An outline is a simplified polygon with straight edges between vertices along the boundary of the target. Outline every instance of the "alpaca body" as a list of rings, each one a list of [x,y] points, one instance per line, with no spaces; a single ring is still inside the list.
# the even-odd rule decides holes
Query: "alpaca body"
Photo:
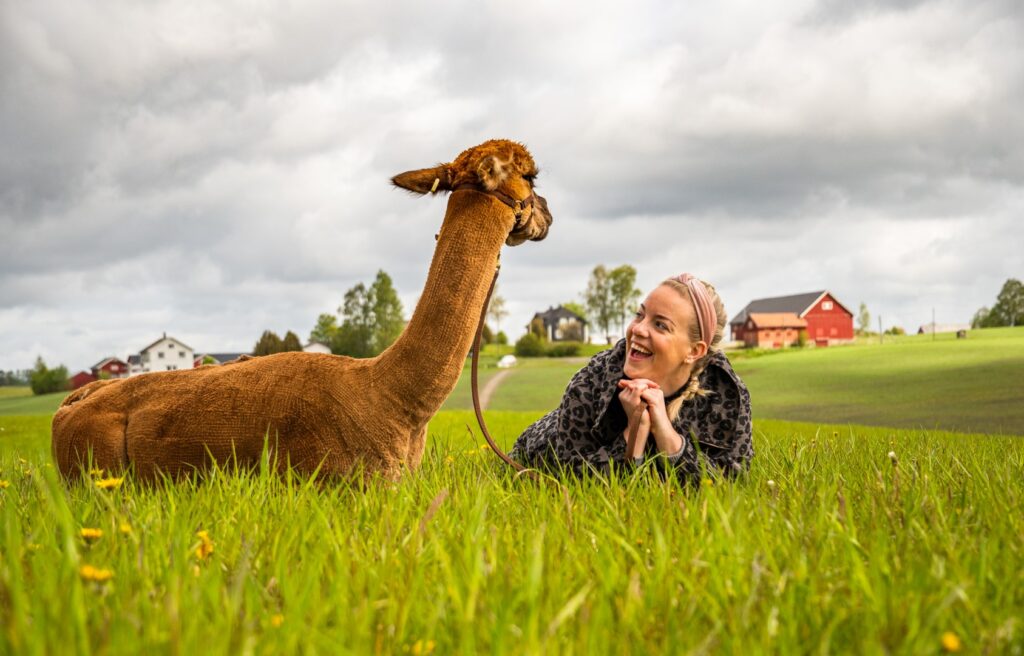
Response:
[[[94,466],[113,472],[132,466],[139,476],[150,479],[161,472],[174,476],[207,467],[211,461],[251,466],[258,464],[266,444],[279,467],[331,476],[346,474],[356,468],[393,479],[418,466],[422,458],[427,423],[454,388],[462,369],[502,245],[516,221],[508,207],[491,196],[467,189],[451,195],[425,288],[408,327],[391,347],[375,358],[357,359],[341,356],[296,352],[240,360],[221,366],[205,366],[191,370],[156,372],[125,379],[94,382],[70,394],[54,416],[52,450],[61,474],[68,478],[76,478],[90,453]]]

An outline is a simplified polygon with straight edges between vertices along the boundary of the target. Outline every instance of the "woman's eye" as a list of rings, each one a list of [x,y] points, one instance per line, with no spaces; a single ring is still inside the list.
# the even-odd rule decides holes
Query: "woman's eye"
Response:
[[[634,313],[634,317],[640,319],[638,318],[642,318],[642,312],[639,310],[638,310]]]
[[[667,328],[666,324],[662,322],[659,321],[655,323],[656,327],[657,327],[662,330],[666,330]]]

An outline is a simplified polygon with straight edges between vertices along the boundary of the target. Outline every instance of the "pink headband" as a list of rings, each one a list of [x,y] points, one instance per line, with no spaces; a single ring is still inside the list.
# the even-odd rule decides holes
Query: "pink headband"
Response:
[[[704,284],[697,278],[689,273],[684,273],[672,279],[687,286],[695,307],[702,340],[711,348],[712,342],[717,326],[717,314]]]

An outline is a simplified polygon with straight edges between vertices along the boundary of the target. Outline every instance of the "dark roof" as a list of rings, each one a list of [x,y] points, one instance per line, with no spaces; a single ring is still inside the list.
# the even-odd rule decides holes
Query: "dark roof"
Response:
[[[568,309],[560,305],[555,308],[549,307],[548,311],[536,313],[533,318],[535,319],[540,318],[545,324],[556,323],[559,319],[564,318],[575,319],[584,324],[588,323],[585,318]]]
[[[100,368],[109,362],[114,361],[120,362],[123,364],[128,364],[115,356],[110,356],[103,359],[89,369],[95,370]]]
[[[141,363],[141,354],[132,354],[134,355],[129,355],[128,360],[128,364],[136,364],[136,365]]]
[[[751,313],[792,313],[801,315],[828,291],[824,290],[818,291],[787,296],[759,299],[750,302],[731,320],[729,324],[743,324]]]
[[[200,353],[195,355],[195,359],[204,358],[207,356],[211,357],[217,361],[217,363],[221,364],[235,360],[244,355],[251,355],[248,353]]]

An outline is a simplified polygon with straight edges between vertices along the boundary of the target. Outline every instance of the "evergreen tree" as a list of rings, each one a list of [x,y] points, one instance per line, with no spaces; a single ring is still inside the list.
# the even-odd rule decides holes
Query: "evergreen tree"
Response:
[[[283,343],[280,337],[274,332],[269,330],[265,330],[255,345],[253,351],[253,356],[263,356],[281,352],[283,349]]]
[[[302,351],[302,345],[297,335],[293,331],[288,331],[282,341],[282,351],[289,352]]]

